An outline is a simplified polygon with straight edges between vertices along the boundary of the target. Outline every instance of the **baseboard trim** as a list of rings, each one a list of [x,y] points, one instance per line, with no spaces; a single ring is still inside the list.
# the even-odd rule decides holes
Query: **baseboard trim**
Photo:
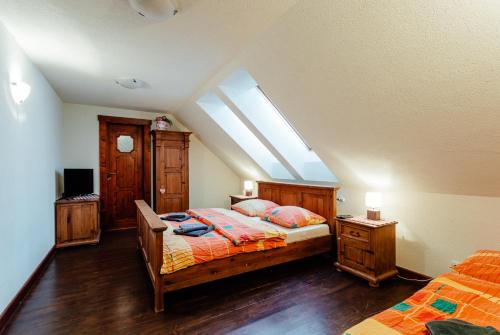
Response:
[[[55,254],[56,248],[53,246],[24,284],[0,316],[0,334],[2,334],[6,329],[9,323],[14,315],[18,310],[24,300],[30,291],[37,283],[45,271],[47,267],[52,260]]]
[[[412,279],[425,280],[430,280],[434,278],[429,276],[428,276],[399,266],[396,266],[397,269],[400,275],[406,278]]]
[[[103,229],[105,233],[106,232],[116,232],[132,230],[136,230],[137,228],[137,226],[132,226],[134,227],[115,228],[109,229]]]

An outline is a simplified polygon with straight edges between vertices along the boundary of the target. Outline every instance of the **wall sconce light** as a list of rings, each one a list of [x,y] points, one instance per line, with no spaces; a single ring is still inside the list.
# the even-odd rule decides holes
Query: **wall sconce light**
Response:
[[[24,102],[29,96],[31,92],[31,89],[30,85],[24,82],[20,81],[15,81],[17,82],[11,82],[10,87],[12,97],[14,101],[18,104],[20,104]]]
[[[365,196],[365,204],[367,208],[367,219],[374,220],[380,220],[381,216],[380,213],[380,209],[382,205],[382,197],[381,193],[377,192],[367,192]]]
[[[253,192],[254,185],[253,181],[252,181],[246,180],[248,181],[244,181],[244,187],[245,195],[248,196],[252,196]]]

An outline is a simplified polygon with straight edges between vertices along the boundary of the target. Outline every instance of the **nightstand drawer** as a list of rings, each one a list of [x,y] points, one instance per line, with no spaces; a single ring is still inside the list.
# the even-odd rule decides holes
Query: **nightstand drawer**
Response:
[[[339,239],[343,245],[348,245],[348,246],[364,250],[371,250],[371,246],[369,242],[367,240],[363,239],[353,238],[346,235],[341,235],[341,237],[339,237]]]
[[[370,230],[357,227],[358,226],[343,224],[341,226],[340,232],[341,238],[347,238],[355,240],[369,244],[370,240]]]

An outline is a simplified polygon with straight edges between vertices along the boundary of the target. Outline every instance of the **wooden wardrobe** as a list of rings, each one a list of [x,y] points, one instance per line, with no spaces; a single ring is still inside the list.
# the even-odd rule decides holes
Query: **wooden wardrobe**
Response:
[[[173,212],[186,211],[189,207],[189,140],[190,132],[152,130],[153,142],[153,182],[154,196],[153,200],[155,212],[159,214]]]

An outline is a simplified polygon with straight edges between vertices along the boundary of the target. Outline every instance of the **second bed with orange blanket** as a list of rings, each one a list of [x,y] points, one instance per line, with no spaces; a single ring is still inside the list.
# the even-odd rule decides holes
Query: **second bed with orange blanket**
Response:
[[[455,273],[447,273],[437,277],[426,286],[404,301],[366,320],[346,331],[343,335],[424,335],[429,334],[425,324],[430,321],[452,319],[459,319],[477,326],[485,327],[490,326],[500,331],[500,251],[490,250],[481,250],[456,267]]]

